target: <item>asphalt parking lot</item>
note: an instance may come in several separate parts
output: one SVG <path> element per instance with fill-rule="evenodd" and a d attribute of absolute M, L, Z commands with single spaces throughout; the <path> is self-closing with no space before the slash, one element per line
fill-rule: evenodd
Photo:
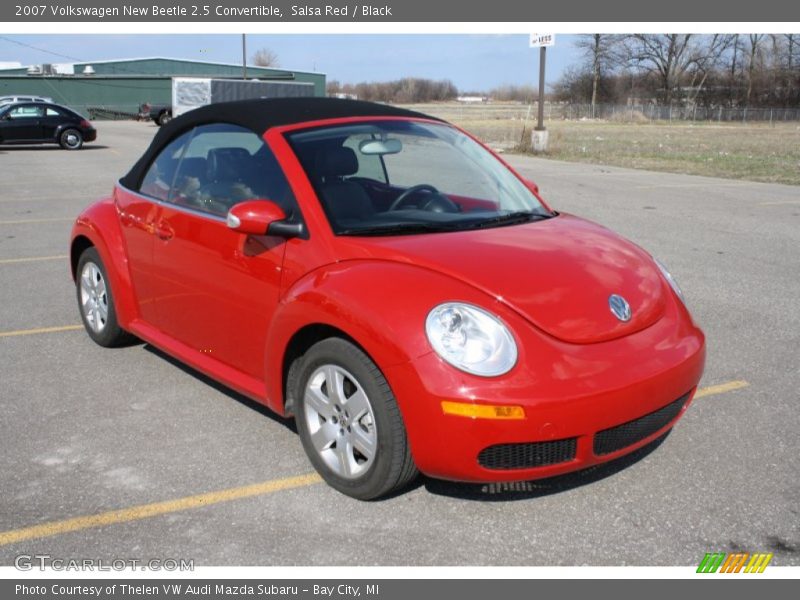
<path fill-rule="evenodd" d="M 142 152 L 157 129 L 152 124 L 98 122 L 99 140 L 76 153 L 53 148 L 0 147 L 0 502 L 0 564 L 9 566 L 20 553 L 69 558 L 183 558 L 207 565 L 694 565 L 709 551 L 774 552 L 773 565 L 800 565 L 800 188 L 512 157 L 508 160 L 537 183 L 554 208 L 594 219 L 629 237 L 662 259 L 678 280 L 708 340 L 708 360 L 700 396 L 672 433 L 653 451 L 592 474 L 508 487 L 454 484 L 423 479 L 405 493 L 380 502 L 361 503 L 334 492 L 316 479 L 292 428 L 244 398 L 180 366 L 145 344 L 110 351 L 94 345 L 81 329 L 66 257 L 71 221 L 84 206 L 106 193 Z"/>

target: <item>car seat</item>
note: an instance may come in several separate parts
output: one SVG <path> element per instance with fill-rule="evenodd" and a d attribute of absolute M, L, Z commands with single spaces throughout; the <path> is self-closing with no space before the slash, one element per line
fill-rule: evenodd
<path fill-rule="evenodd" d="M 362 186 L 345 178 L 356 173 L 358 169 L 358 161 L 354 150 L 346 147 L 325 148 L 318 152 L 315 158 L 315 171 L 320 178 L 319 188 L 324 206 L 329 216 L 336 222 L 351 220 L 362 220 L 370 217 L 375 213 L 375 209 L 369 196 Z"/>

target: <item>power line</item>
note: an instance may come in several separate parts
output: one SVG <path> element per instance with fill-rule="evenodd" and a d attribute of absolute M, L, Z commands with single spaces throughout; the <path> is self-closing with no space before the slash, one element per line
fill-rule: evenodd
<path fill-rule="evenodd" d="M 10 43 L 61 58 L 67 59 L 76 63 L 85 64 L 89 64 L 93 62 L 76 57 L 56 52 L 10 38 L 0 34 L 0 40 L 6 41 Z M 107 75 L 112 75 L 118 73 L 135 75 L 139 76 L 143 75 L 140 71 L 123 67 L 118 64 L 118 62 L 114 61 L 113 69 L 114 73 L 103 73 Z M 155 73 L 151 75 L 155 77 L 164 76 L 169 76 L 171 75 Z M 132 60 L 134 59 L 119 59 L 119 61 Z M 175 59 L 180 61 L 181 59 Z"/>
<path fill-rule="evenodd" d="M 0 39 L 8 42 L 40 52 L 67 59 L 77 62 L 81 63 L 86 62 L 78 58 L 62 54 L 48 50 L 15 40 L 5 36 L 0 35 Z"/>
<path fill-rule="evenodd" d="M 92 62 L 75 57 L 55 52 L 10 38 L 6 36 L 0 35 L 0 39 L 14 44 L 58 57 L 68 59 L 76 63 L 88 64 Z M 137 75 L 141 75 L 140 71 L 125 68 L 115 64 L 113 68 L 117 72 L 127 73 Z"/>

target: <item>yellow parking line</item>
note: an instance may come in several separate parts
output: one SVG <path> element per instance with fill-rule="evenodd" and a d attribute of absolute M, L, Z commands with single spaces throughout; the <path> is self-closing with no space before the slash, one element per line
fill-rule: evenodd
<path fill-rule="evenodd" d="M 186 497 L 125 508 L 92 515 L 88 515 L 21 528 L 0 533 L 0 546 L 27 540 L 52 536 L 87 529 L 129 522 L 181 511 L 208 506 L 229 501 L 274 493 L 280 491 L 309 486 L 321 482 L 321 477 L 315 473 L 309 473 L 304 475 L 294 476 L 238 487 L 209 492 Z M 722 384 L 698 389 L 695 398 L 724 393 L 745 387 L 749 385 L 746 381 L 738 380 Z"/>
<path fill-rule="evenodd" d="M 204 493 L 178 499 L 135 506 L 123 509 L 47 523 L 0 533 L 0 546 L 31 539 L 46 537 L 92 528 L 133 521 L 244 498 L 269 494 L 284 490 L 314 485 L 322 480 L 315 472 L 303 475 L 266 481 L 261 483 Z"/>
<path fill-rule="evenodd" d="M 0 221 L 0 225 L 11 225 L 22 224 L 37 223 L 56 222 L 60 222 L 73 221 L 75 218 L 67 217 L 62 218 L 54 218 L 32 219 L 8 220 L 4 221 Z"/>
<path fill-rule="evenodd" d="M 759 203 L 759 206 L 783 205 L 800 204 L 800 200 L 787 200 L 783 201 L 773 201 L 763 202 Z"/>
<path fill-rule="evenodd" d="M 735 181 L 726 183 L 714 181 L 710 182 L 676 183 L 652 184 L 647 184 L 634 186 L 635 189 L 649 189 L 672 188 L 697 188 L 712 187 L 716 188 L 723 187 L 738 187 L 751 182 Z"/>
<path fill-rule="evenodd" d="M 33 329 L 16 330 L 0 332 L 0 337 L 8 337 L 30 335 L 78 330 L 84 327 L 81 325 L 69 325 L 65 326 L 61 326 L 40 328 Z"/>
<path fill-rule="evenodd" d="M 52 255 L 54 256 L 31 257 L 20 258 L 6 259 L 0 259 L 0 264 L 12 264 L 21 263 L 42 261 L 59 260 L 68 258 L 68 255 Z"/>
<path fill-rule="evenodd" d="M 701 388 L 699 388 L 695 395 L 695 399 L 708 396 L 729 392 L 749 386 L 749 382 L 742 380 L 736 380 L 717 385 Z"/>

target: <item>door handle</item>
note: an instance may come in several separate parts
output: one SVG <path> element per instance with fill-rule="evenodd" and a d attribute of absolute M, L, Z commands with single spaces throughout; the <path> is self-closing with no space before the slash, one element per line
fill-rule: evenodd
<path fill-rule="evenodd" d="M 167 222 L 163 221 L 159 221 L 156 225 L 154 229 L 156 236 L 162 240 L 167 241 L 171 239 L 174 235 L 174 231 Z"/>

